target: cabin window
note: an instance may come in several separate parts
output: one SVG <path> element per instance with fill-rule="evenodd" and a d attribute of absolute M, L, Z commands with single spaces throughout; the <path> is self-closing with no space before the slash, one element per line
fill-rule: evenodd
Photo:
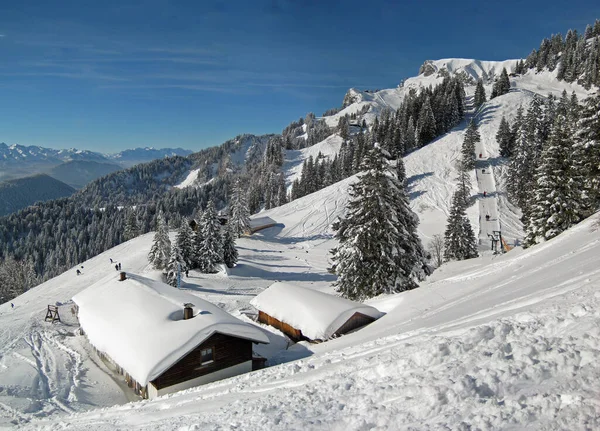
<path fill-rule="evenodd" d="M 214 361 L 213 354 L 213 350 L 212 348 L 213 347 L 201 350 L 201 365 L 206 365 L 213 362 Z"/>

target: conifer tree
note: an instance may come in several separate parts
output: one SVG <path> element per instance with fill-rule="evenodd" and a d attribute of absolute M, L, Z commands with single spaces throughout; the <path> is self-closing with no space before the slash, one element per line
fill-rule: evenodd
<path fill-rule="evenodd" d="M 203 227 L 204 218 L 202 209 L 198 209 L 194 221 L 196 222 L 192 239 L 192 264 L 191 268 L 201 268 L 201 258 L 203 243 L 204 242 Z"/>
<path fill-rule="evenodd" d="M 501 73 L 499 77 L 495 83 L 494 83 L 492 92 L 491 97 L 492 98 L 506 94 L 510 91 L 510 82 L 506 68 L 503 68 Z"/>
<path fill-rule="evenodd" d="M 486 101 L 486 95 L 482 79 L 477 80 L 477 84 L 474 96 L 474 106 L 476 110 L 480 108 Z"/>
<path fill-rule="evenodd" d="M 432 141 L 436 136 L 436 122 L 434 114 L 431 105 L 429 97 L 426 97 L 419 114 L 417 129 L 418 141 L 418 146 L 421 147 Z"/>
<path fill-rule="evenodd" d="M 128 240 L 132 239 L 136 237 L 140 234 L 140 230 L 137 221 L 135 210 L 130 209 L 128 215 L 124 231 L 124 240 Z"/>
<path fill-rule="evenodd" d="M 589 212 L 593 212 L 600 207 L 600 92 L 597 92 L 584 101 L 580 116 L 574 149 L 574 167 L 577 176 L 581 178 L 582 182 L 582 201 Z"/>
<path fill-rule="evenodd" d="M 238 179 L 235 184 L 232 195 L 230 206 L 231 215 L 230 217 L 229 224 L 231 227 L 233 235 L 239 238 L 243 234 L 249 231 L 250 227 L 250 221 L 249 216 L 250 214 L 246 197 L 245 192 L 242 187 L 240 180 Z"/>
<path fill-rule="evenodd" d="M 481 140 L 476 121 L 472 119 L 466 131 L 462 147 L 462 157 L 463 165 L 462 169 L 466 171 L 470 170 L 475 169 L 476 163 L 476 155 L 475 151 L 476 147 L 476 143 Z"/>
<path fill-rule="evenodd" d="M 507 120 L 503 116 L 500 123 L 498 131 L 496 135 L 496 139 L 499 145 L 500 151 L 500 155 L 503 157 L 510 158 L 513 153 L 513 144 L 511 131 L 510 126 Z"/>
<path fill-rule="evenodd" d="M 177 243 L 172 246 L 169 261 L 166 267 L 166 278 L 167 284 L 176 287 L 177 285 L 178 276 L 182 273 L 186 271 L 188 267 L 185 262 L 180 249 Z"/>
<path fill-rule="evenodd" d="M 540 165 L 536 170 L 533 194 L 531 193 L 532 200 L 528 214 L 526 245 L 530 245 L 553 238 L 581 220 L 582 216 L 582 207 L 580 203 L 579 185 L 575 183 L 571 161 L 573 140 L 571 128 L 567 124 L 567 119 L 560 114 L 555 121 L 550 137 L 544 147 Z"/>
<path fill-rule="evenodd" d="M 185 219 L 181 224 L 176 237 L 176 245 L 180 252 L 181 257 L 187 269 L 194 268 L 195 257 L 194 248 L 194 233 L 189 224 Z"/>
<path fill-rule="evenodd" d="M 238 260 L 238 251 L 235 244 L 235 238 L 231 231 L 230 227 L 228 226 L 223 229 L 223 260 L 228 268 L 233 268 L 236 264 Z"/>
<path fill-rule="evenodd" d="M 396 292 L 417 287 L 416 280 L 423 277 L 424 252 L 416 231 L 418 221 L 416 215 L 411 211 L 407 194 L 397 177 L 390 172 L 387 160 L 381 148 L 377 144 L 366 155 L 359 181 L 351 186 L 349 201 L 346 215 L 334 224 L 339 245 L 331 251 L 333 264 L 331 271 L 339 276 L 335 285 L 338 291 L 347 298 L 360 300 L 387 292 Z"/>
<path fill-rule="evenodd" d="M 168 228 L 163 214 L 161 211 L 157 218 L 157 228 L 151 249 L 148 256 L 149 262 L 157 269 L 165 269 L 169 261 L 171 249 L 171 241 L 170 243 Z"/>
<path fill-rule="evenodd" d="M 477 247 L 477 242 L 468 218 L 466 214 L 466 207 L 465 203 L 468 199 L 464 195 L 464 191 L 459 188 L 453 195 L 451 208 L 444 237 L 444 261 L 470 259 L 478 256 Z"/>
<path fill-rule="evenodd" d="M 216 264 L 223 262 L 223 240 L 220 232 L 221 228 L 213 201 L 210 200 L 204 213 L 202 219 L 202 240 L 199 258 L 199 266 L 201 270 L 206 273 L 217 272 Z"/>

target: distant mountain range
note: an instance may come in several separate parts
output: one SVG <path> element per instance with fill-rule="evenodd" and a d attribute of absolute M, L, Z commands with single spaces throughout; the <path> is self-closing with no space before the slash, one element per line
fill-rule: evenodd
<path fill-rule="evenodd" d="M 179 148 L 170 148 L 156 149 L 152 147 L 129 149 L 113 154 L 104 154 L 87 150 L 67 149 L 54 149 L 35 146 L 25 146 L 16 144 L 9 145 L 0 142 L 0 181 L 29 176 L 36 173 L 49 172 L 63 163 L 76 161 L 115 165 L 120 169 L 161 158 L 178 155 L 183 156 L 190 155 L 192 151 Z"/>
<path fill-rule="evenodd" d="M 0 217 L 11 213 L 40 201 L 55 199 L 72 195 L 76 190 L 72 187 L 56 179 L 44 174 L 39 174 L 33 176 L 0 182 Z"/>

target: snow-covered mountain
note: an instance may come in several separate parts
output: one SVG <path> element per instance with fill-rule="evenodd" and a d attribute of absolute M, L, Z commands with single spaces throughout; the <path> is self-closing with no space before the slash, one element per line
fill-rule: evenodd
<path fill-rule="evenodd" d="M 452 76 L 460 77 L 464 83 L 467 94 L 473 94 L 477 80 L 482 79 L 489 98 L 492 84 L 505 67 L 510 74 L 514 70 L 518 60 L 494 61 L 484 61 L 472 59 L 442 59 L 433 61 L 429 60 L 422 65 L 417 76 L 406 79 L 395 88 L 374 91 L 366 90 L 362 91 L 354 88 L 350 89 L 345 96 L 342 105 L 342 109 L 334 115 L 322 117 L 331 128 L 337 126 L 339 119 L 346 115 L 359 114 L 366 111 L 363 117 L 368 124 L 372 124 L 375 118 L 385 109 L 397 110 L 405 96 L 411 91 L 415 91 L 441 83 L 445 77 Z M 511 85 L 517 90 L 545 96 L 550 92 L 559 95 L 564 90 L 570 93 L 574 90 L 579 97 L 585 97 L 590 91 L 575 83 L 567 83 L 556 79 L 557 70 L 550 72 L 546 70 L 537 73 L 533 70 L 529 70 L 525 74 L 511 77 Z"/>
<path fill-rule="evenodd" d="M 186 156 L 193 152 L 179 148 L 165 148 L 161 149 L 147 148 L 138 148 L 111 154 L 103 154 L 89 150 L 67 149 L 55 149 L 36 146 L 25 146 L 16 144 L 10 145 L 0 142 L 0 180 L 27 176 L 33 173 L 44 172 L 66 162 L 79 161 L 102 163 L 115 163 L 124 168 L 161 158 L 177 155 Z"/>

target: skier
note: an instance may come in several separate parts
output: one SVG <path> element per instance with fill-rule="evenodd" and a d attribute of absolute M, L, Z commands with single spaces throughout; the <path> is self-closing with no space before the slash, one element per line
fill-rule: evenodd
<path fill-rule="evenodd" d="M 11 306 L 14 310 L 14 303 L 11 303 Z"/>
<path fill-rule="evenodd" d="M 487 194 L 485 190 L 483 193 L 484 198 L 485 197 L 486 197 Z"/>
<path fill-rule="evenodd" d="M 119 269 L 119 268 L 118 264 L 115 264 L 115 268 L 117 272 Z"/>
<path fill-rule="evenodd" d="M 482 153 L 479 153 L 479 158 L 482 158 Z"/>
<path fill-rule="evenodd" d="M 78 276 L 82 273 L 81 272 L 78 268 L 76 272 Z"/>
<path fill-rule="evenodd" d="M 487 215 L 484 217 L 486 217 L 486 221 L 489 221 L 490 217 L 489 214 L 485 214 Z"/>
<path fill-rule="evenodd" d="M 111 257 L 110 259 L 110 263 L 112 264 L 113 263 L 113 259 Z"/>
<path fill-rule="evenodd" d="M 189 271 L 187 268 L 185 272 L 186 277 L 189 277 Z"/>
<path fill-rule="evenodd" d="M 482 169 L 482 173 L 485 174 L 485 169 Z"/>
<path fill-rule="evenodd" d="M 121 263 L 118 263 L 118 270 L 121 270 Z"/>

